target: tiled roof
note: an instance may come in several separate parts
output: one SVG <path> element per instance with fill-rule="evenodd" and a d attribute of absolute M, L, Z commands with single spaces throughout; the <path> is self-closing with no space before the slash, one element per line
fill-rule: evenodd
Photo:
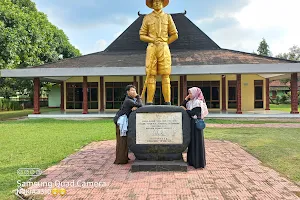
<path fill-rule="evenodd" d="M 178 40 L 171 44 L 170 47 L 171 50 L 207 50 L 220 49 L 220 47 L 212 40 L 183 14 L 179 13 L 180 14 L 171 14 L 172 17 L 177 28 L 179 37 Z M 140 41 L 139 35 L 139 31 L 142 24 L 142 21 L 145 15 L 140 15 L 120 36 L 107 47 L 104 51 L 108 52 L 131 51 L 145 51 L 147 43 Z"/>
<path fill-rule="evenodd" d="M 179 39 L 170 45 L 172 56 L 172 65 L 211 65 L 234 64 L 257 64 L 280 63 L 292 63 L 293 61 L 263 56 L 221 48 L 202 31 L 183 14 L 171 14 L 176 24 L 179 34 Z M 140 15 L 116 40 L 103 51 L 74 58 L 64 59 L 54 63 L 50 63 L 35 67 L 63 68 L 64 67 L 119 67 L 144 66 L 145 64 L 146 43 L 139 40 L 139 31 L 144 15 Z"/>
<path fill-rule="evenodd" d="M 285 84 L 281 82 L 279 81 L 281 80 L 275 80 L 271 82 L 270 82 L 269 86 L 272 87 L 290 87 L 290 82 L 288 82 Z M 299 80 L 298 85 L 300 88 L 300 82 Z"/>
<path fill-rule="evenodd" d="M 289 63 L 289 61 L 282 60 L 274 58 L 265 57 L 247 53 L 239 52 L 228 50 L 221 49 L 219 50 L 210 50 L 176 51 L 171 51 L 172 55 L 172 66 L 197 65 L 212 65 L 235 64 L 260 64 Z M 79 57 L 67 59 L 64 59 L 55 63 L 46 64 L 36 67 L 64 68 L 62 67 L 129 67 L 134 66 L 136 67 L 145 65 L 145 52 L 100 52 Z"/>

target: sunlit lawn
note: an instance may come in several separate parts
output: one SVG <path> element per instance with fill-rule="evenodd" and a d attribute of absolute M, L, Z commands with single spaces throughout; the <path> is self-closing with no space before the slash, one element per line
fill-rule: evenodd
<path fill-rule="evenodd" d="M 25 110 L 8 111 L 0 111 L 0 121 L 6 120 L 12 118 L 23 117 L 33 113 L 33 109 L 23 109 Z M 58 108 L 41 108 L 40 111 L 43 112 L 57 111 L 60 109 Z"/>
<path fill-rule="evenodd" d="M 270 109 L 272 110 L 276 110 L 290 112 L 291 110 L 291 105 L 289 104 L 280 104 L 278 105 L 274 104 L 270 104 Z M 300 111 L 300 104 L 298 107 Z"/>
<path fill-rule="evenodd" d="M 14 195 L 10 192 L 17 188 L 17 180 L 24 181 L 28 179 L 17 176 L 17 170 L 20 168 L 26 168 L 30 167 L 35 168 L 45 169 L 57 163 L 61 160 L 93 141 L 110 140 L 115 138 L 115 132 L 114 125 L 111 119 L 105 120 L 86 120 L 80 121 L 45 119 L 31 119 L 33 120 L 11 121 L 4 121 L 0 122 L 0 145 L 1 149 L 0 154 L 0 199 L 14 199 Z M 262 161 L 266 165 L 270 166 L 296 182 L 300 182 L 300 129 L 280 129 L 276 128 L 270 129 L 265 128 L 261 129 L 255 128 L 238 128 L 232 129 L 206 128 L 205 133 L 206 139 L 219 139 L 232 141 L 238 143 L 244 148 Z M 215 119 L 214 123 L 219 122 Z"/>
<path fill-rule="evenodd" d="M 101 121 L 97 120 L 89 121 L 70 121 L 46 119 L 32 119 L 34 120 L 16 121 L 8 121 L 0 122 L 0 145 L 1 149 L 0 154 L 0 199 L 7 199 L 12 190 L 17 188 L 17 180 L 24 181 L 28 179 L 23 179 L 17 175 L 17 170 L 20 168 L 36 168 L 45 169 L 54 164 L 93 141 L 108 140 L 115 139 L 115 134 L 113 124 L 111 120 L 105 120 Z M 13 198 L 13 194 L 9 197 Z"/>
<path fill-rule="evenodd" d="M 275 123 L 300 123 L 300 122 L 294 119 L 283 119 L 285 120 L 279 119 L 263 119 L 265 118 L 258 119 L 248 118 L 250 119 L 245 119 L 241 118 L 237 119 L 223 119 L 209 118 L 204 121 L 208 124 L 258 124 Z"/>

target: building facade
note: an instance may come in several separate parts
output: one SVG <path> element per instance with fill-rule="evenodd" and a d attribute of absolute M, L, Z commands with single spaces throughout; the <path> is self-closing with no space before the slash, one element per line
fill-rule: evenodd
<path fill-rule="evenodd" d="M 210 111 L 233 111 L 237 113 L 259 109 L 269 110 L 269 98 L 270 94 L 269 85 L 271 80 L 281 78 L 291 78 L 292 104 L 290 113 L 298 113 L 297 81 L 300 70 L 299 62 L 264 56 L 221 48 L 182 13 L 171 14 L 179 32 L 179 39 L 170 45 L 172 57 L 172 72 L 171 77 L 172 105 L 180 105 L 187 93 L 188 88 L 195 86 L 200 87 L 203 92 Z M 69 112 L 80 111 L 84 114 L 90 111 L 114 111 L 120 108 L 125 93 L 124 89 L 127 84 L 135 84 L 140 94 L 145 80 L 145 56 L 147 45 L 139 40 L 139 31 L 144 15 L 140 15 L 122 34 L 103 51 L 74 58 L 64 59 L 54 63 L 50 63 L 38 66 L 33 66 L 25 69 L 1 70 L 1 76 L 6 77 L 33 78 L 34 82 L 35 96 L 35 114 L 40 113 L 38 100 L 39 96 L 40 81 L 46 81 L 55 82 L 59 88 L 50 92 L 49 103 L 50 107 L 60 106 L 61 110 Z M 155 95 L 155 104 L 164 104 L 161 89 L 161 78 L 157 76 L 157 89 Z"/>

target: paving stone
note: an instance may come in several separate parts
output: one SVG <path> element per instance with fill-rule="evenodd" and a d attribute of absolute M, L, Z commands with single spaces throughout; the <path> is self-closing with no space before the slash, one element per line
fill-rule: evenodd
<path fill-rule="evenodd" d="M 67 199 L 77 200 L 126 199 L 134 200 L 169 199 L 191 199 L 195 200 L 206 199 L 221 200 L 250 199 L 275 200 L 282 199 L 295 200 L 300 199 L 296 194 L 300 194 L 300 187 L 287 179 L 274 170 L 262 165 L 260 161 L 252 156 L 237 145 L 227 141 L 205 140 L 207 165 L 205 169 L 195 169 L 191 166 L 187 166 L 187 172 L 170 171 L 156 172 L 131 172 L 130 170 L 135 158 L 132 153 L 129 154 L 130 160 L 128 164 L 122 165 L 114 165 L 115 153 L 115 140 L 109 141 L 94 142 L 86 146 L 78 152 L 71 155 L 63 160 L 58 164 L 47 169 L 44 173 L 47 176 L 42 178 L 38 182 L 61 181 L 68 182 L 81 180 L 82 181 L 100 182 L 103 184 L 98 187 L 90 188 L 75 187 L 66 188 L 67 193 L 64 197 L 47 195 L 44 199 L 50 200 Z M 182 155 L 186 163 L 186 152 Z M 28 189 L 37 188 L 33 186 Z"/>

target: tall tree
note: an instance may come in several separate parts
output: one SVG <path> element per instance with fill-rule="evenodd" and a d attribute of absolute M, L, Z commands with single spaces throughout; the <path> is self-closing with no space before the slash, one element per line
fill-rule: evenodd
<path fill-rule="evenodd" d="M 290 48 L 289 47 L 289 52 L 287 53 L 281 53 L 276 56 L 278 58 L 290 60 L 296 61 L 300 61 L 300 48 L 296 45 L 295 45 Z M 286 79 L 282 79 L 279 81 L 285 84 L 288 84 L 286 83 L 290 82 L 290 78 L 284 78 Z"/>
<path fill-rule="evenodd" d="M 258 49 L 257 48 L 258 55 L 269 56 L 273 55 L 272 54 L 269 48 L 269 46 L 264 38 L 263 39 L 260 43 Z"/>
<path fill-rule="evenodd" d="M 45 63 L 58 61 L 59 59 L 66 58 L 75 57 L 80 55 L 80 51 L 73 46 L 64 32 L 49 22 L 46 15 L 36 9 L 35 3 L 30 0 L 0 0 L 0 69 L 7 69 L 24 68 L 30 66 L 40 65 Z M 2 86 L 6 88 L 0 89 L 0 96 L 11 94 L 11 87 L 14 91 L 18 90 L 21 91 L 25 89 L 31 90 L 32 81 L 19 80 L 15 79 L 5 79 L 0 81 Z M 16 85 L 20 86 L 17 88 L 14 86 Z M 5 91 L 3 95 L 1 91 Z"/>
<path fill-rule="evenodd" d="M 276 56 L 278 58 L 287 59 L 289 60 L 300 61 L 300 48 L 296 45 L 292 46 L 290 49 L 289 47 L 289 52 L 287 53 L 281 53 Z"/>

